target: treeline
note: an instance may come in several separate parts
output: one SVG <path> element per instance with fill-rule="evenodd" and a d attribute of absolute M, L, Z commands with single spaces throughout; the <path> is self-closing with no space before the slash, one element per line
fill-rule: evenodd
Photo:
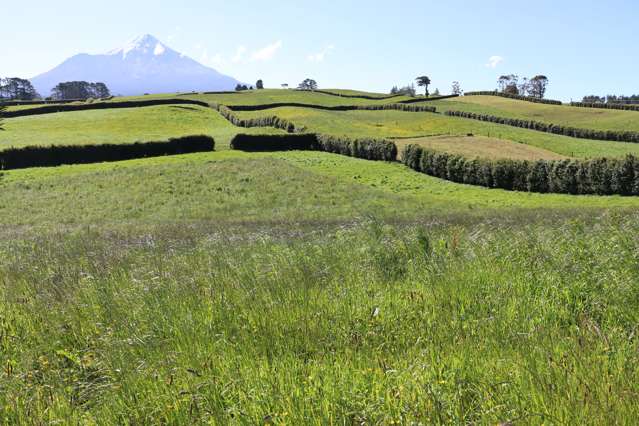
<path fill-rule="evenodd" d="M 540 98 L 536 97 L 524 96 L 513 94 L 505 93 L 497 91 L 475 91 L 473 92 L 466 92 L 463 96 L 480 96 L 478 95 L 487 96 L 499 96 L 501 97 L 519 100 L 537 103 L 557 105 L 562 105 L 561 101 Z"/>
<path fill-rule="evenodd" d="M 62 82 L 56 85 L 52 90 L 52 99 L 58 100 L 77 99 L 85 100 L 90 98 L 97 99 L 107 98 L 111 96 L 110 91 L 104 83 L 100 82 L 72 81 L 67 82 Z"/>
<path fill-rule="evenodd" d="M 303 150 L 322 151 L 370 160 L 387 161 L 395 161 L 397 157 L 397 146 L 392 142 L 387 140 L 373 139 L 353 139 L 326 135 L 314 134 L 280 135 L 254 135 L 238 134 L 231 141 L 231 148 L 250 152 L 273 151 Z"/>
<path fill-rule="evenodd" d="M 600 103 L 591 103 L 577 102 L 573 102 L 569 105 L 576 107 L 592 108 L 609 109 L 619 110 L 634 111 L 639 111 L 639 105 L 631 104 L 622 104 Z"/>
<path fill-rule="evenodd" d="M 408 145 L 403 152 L 403 163 L 417 171 L 440 178 L 459 183 L 509 190 L 543 193 L 588 194 L 607 195 L 639 195 L 639 158 L 630 155 L 622 159 L 562 160 L 549 161 L 545 160 L 530 161 L 471 159 L 458 155 L 426 149 L 417 145 Z"/>
<path fill-rule="evenodd" d="M 214 151 L 215 143 L 213 137 L 202 135 L 197 136 L 188 136 L 156 142 L 137 142 L 129 144 L 74 145 L 30 146 L 19 148 L 12 148 L 0 151 L 0 170 L 5 170 L 35 167 L 49 167 L 62 165 L 120 161 L 141 158 L 183 154 L 199 152 Z"/>
<path fill-rule="evenodd" d="M 634 94 L 629 96 L 619 95 L 610 95 L 602 96 L 592 95 L 586 96 L 582 99 L 582 103 L 597 103 L 620 104 L 639 104 L 639 95 Z"/>
<path fill-rule="evenodd" d="M 284 103 L 277 103 L 253 105 L 229 105 L 228 108 L 234 111 L 258 111 L 284 107 L 291 107 L 306 108 L 333 111 L 373 110 L 395 110 L 409 112 L 436 112 L 436 108 L 431 106 L 408 105 L 403 103 L 382 104 L 364 105 L 349 105 L 327 106 L 301 103 L 288 102 Z"/>
<path fill-rule="evenodd" d="M 34 88 L 29 80 L 13 77 L 15 78 L 0 78 L 0 100 L 19 101 L 31 101 L 40 98 L 40 96 Z"/>
<path fill-rule="evenodd" d="M 106 102 L 81 104 L 66 104 L 48 105 L 40 107 L 4 112 L 4 117 L 9 118 L 64 112 L 91 110 L 104 109 L 127 108 L 167 105 L 195 105 L 207 107 L 210 105 L 206 102 L 188 99 L 151 99 L 147 100 L 110 102 Z"/>
<path fill-rule="evenodd" d="M 576 138 L 609 141 L 639 143 L 639 132 L 629 131 L 622 131 L 600 130 L 577 128 L 545 123 L 536 121 L 501 117 L 483 114 L 479 114 L 470 112 L 449 110 L 445 112 L 445 115 L 501 124 L 554 134 L 567 136 Z"/>

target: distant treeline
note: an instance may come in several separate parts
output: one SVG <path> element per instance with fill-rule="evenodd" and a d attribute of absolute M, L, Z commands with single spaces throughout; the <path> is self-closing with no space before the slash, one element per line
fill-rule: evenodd
<path fill-rule="evenodd" d="M 366 105 L 349 105 L 327 106 L 290 102 L 283 103 L 275 103 L 255 105 L 229 105 L 226 107 L 234 111 L 258 111 L 284 107 L 293 107 L 317 109 L 321 110 L 336 111 L 371 110 L 395 110 L 409 112 L 436 112 L 436 108 L 429 106 L 423 106 L 407 105 L 403 103 L 380 104 Z"/>
<path fill-rule="evenodd" d="M 237 134 L 230 143 L 232 149 L 254 152 L 271 151 L 306 150 L 329 152 L 368 160 L 395 161 L 397 157 L 397 147 L 392 141 L 377 139 L 355 139 L 308 133 L 310 134 L 282 135 L 255 135 Z"/>
<path fill-rule="evenodd" d="M 506 98 L 531 102 L 536 103 L 548 104 L 557 105 L 562 105 L 561 101 L 528 96 L 524 96 L 506 93 L 501 92 L 497 91 L 476 91 L 472 92 L 466 92 L 463 96 L 498 96 Z"/>
<path fill-rule="evenodd" d="M 479 114 L 470 112 L 449 110 L 445 112 L 445 115 L 471 119 L 505 125 L 571 137 L 585 139 L 622 142 L 639 143 L 639 132 L 629 131 L 624 131 L 598 130 L 578 128 L 540 122 L 536 121 L 501 117 L 483 114 Z"/>
<path fill-rule="evenodd" d="M 549 161 L 545 160 L 531 161 L 471 159 L 458 155 L 427 149 L 417 145 L 408 145 L 403 152 L 403 163 L 417 171 L 454 182 L 508 190 L 547 193 L 617 195 L 639 195 L 639 158 L 630 155 L 622 159 L 562 160 Z"/>
<path fill-rule="evenodd" d="M 151 99 L 149 100 L 126 101 L 110 102 L 89 103 L 81 104 L 59 104 L 12 111 L 7 111 L 2 114 L 6 118 L 10 118 L 35 115 L 64 112 L 121 108 L 129 108 L 168 105 L 195 105 L 207 107 L 210 105 L 206 102 L 188 99 Z"/>
<path fill-rule="evenodd" d="M 72 81 L 58 83 L 52 90 L 52 99 L 58 100 L 79 99 L 85 100 L 90 98 L 97 99 L 111 97 L 110 90 L 103 82 Z"/>
<path fill-rule="evenodd" d="M 585 96 L 581 103 L 587 103 L 585 104 L 594 103 L 622 104 L 639 104 L 639 95 L 633 95 L 628 96 L 620 95 L 621 96 L 613 95 L 601 96 L 593 95 Z"/>
<path fill-rule="evenodd" d="M 35 89 L 29 80 L 14 77 L 12 78 L 0 78 L 0 101 L 4 100 L 13 101 L 11 100 L 30 101 L 39 98 L 40 96 Z"/>
<path fill-rule="evenodd" d="M 572 102 L 570 106 L 589 108 L 611 109 L 618 110 L 635 111 L 639 111 L 639 105 L 633 104 L 623 104 L 601 103 L 592 103 L 576 102 Z"/>
<path fill-rule="evenodd" d="M 129 144 L 72 145 L 30 146 L 19 148 L 12 148 L 0 151 L 0 170 L 5 170 L 35 167 L 49 167 L 63 165 L 118 161 L 149 157 L 184 154 L 198 152 L 214 151 L 215 143 L 213 137 L 202 135 L 181 137 L 158 142 L 137 142 Z"/>

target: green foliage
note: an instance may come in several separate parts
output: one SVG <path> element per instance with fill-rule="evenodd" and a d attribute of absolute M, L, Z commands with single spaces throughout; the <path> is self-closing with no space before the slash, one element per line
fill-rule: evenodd
<path fill-rule="evenodd" d="M 639 111 L 639 105 L 630 104 L 608 103 L 594 103 L 576 102 L 572 102 L 570 105 L 575 107 L 590 108 L 609 109 L 616 110 L 635 111 Z"/>

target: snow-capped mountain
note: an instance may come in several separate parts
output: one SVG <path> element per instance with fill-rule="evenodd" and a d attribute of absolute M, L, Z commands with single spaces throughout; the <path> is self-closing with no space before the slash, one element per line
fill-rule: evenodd
<path fill-rule="evenodd" d="M 42 96 L 49 96 L 51 89 L 61 82 L 81 80 L 92 82 L 104 82 L 114 95 L 140 95 L 146 93 L 165 93 L 195 91 L 210 91 L 233 90 L 239 82 L 233 78 L 225 75 L 173 50 L 149 34 L 133 39 L 121 47 L 102 54 L 78 54 L 68 59 L 52 70 L 31 79 L 32 84 Z"/>

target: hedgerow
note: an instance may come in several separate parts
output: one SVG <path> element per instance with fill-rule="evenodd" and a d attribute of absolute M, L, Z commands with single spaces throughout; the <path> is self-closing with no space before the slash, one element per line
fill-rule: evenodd
<path fill-rule="evenodd" d="M 397 147 L 393 142 L 385 140 L 369 139 L 354 139 L 325 135 L 309 134 L 281 135 L 253 135 L 239 134 L 234 137 L 230 144 L 232 149 L 254 152 L 265 151 L 308 150 L 329 152 L 368 160 L 395 161 L 397 157 Z"/>
<path fill-rule="evenodd" d="M 513 99 L 531 102 L 537 103 L 557 105 L 562 105 L 561 101 L 533 97 L 516 95 L 512 94 L 504 93 L 496 91 L 475 91 L 473 92 L 466 92 L 463 96 L 496 96 Z"/>
<path fill-rule="evenodd" d="M 445 115 L 495 123 L 555 134 L 584 139 L 637 143 L 639 143 L 639 132 L 628 131 L 596 130 L 570 127 L 554 124 L 550 124 L 531 120 L 527 120 L 512 118 L 508 118 L 470 112 L 449 110 L 445 112 Z"/>
<path fill-rule="evenodd" d="M 5 170 L 35 167 L 48 167 L 61 165 L 119 161 L 140 158 L 182 154 L 198 152 L 215 151 L 215 142 L 212 137 L 203 135 L 174 138 L 167 141 L 139 142 L 128 144 L 74 145 L 30 146 L 19 148 L 12 148 L 0 151 L 0 170 Z"/>
<path fill-rule="evenodd" d="M 363 105 L 349 105 L 329 106 L 290 102 L 284 103 L 276 103 L 253 105 L 230 105 L 225 107 L 233 111 L 258 111 L 286 107 L 292 107 L 316 109 L 320 110 L 335 111 L 373 110 L 395 110 L 409 112 L 428 112 L 435 113 L 437 107 L 417 105 L 407 105 L 402 103 Z"/>
<path fill-rule="evenodd" d="M 201 101 L 186 99 L 153 99 L 151 100 L 125 101 L 117 102 L 88 103 L 68 105 L 70 104 L 63 104 L 49 105 L 22 110 L 8 111 L 4 112 L 4 117 L 11 118 L 36 115 L 63 112 L 123 108 L 130 108 L 165 105 L 194 105 L 208 107 L 208 103 Z"/>
<path fill-rule="evenodd" d="M 247 119 L 240 119 L 229 107 L 222 105 L 210 105 L 215 109 L 226 119 L 234 125 L 240 127 L 246 128 L 259 127 L 272 127 L 283 130 L 289 133 L 298 133 L 304 131 L 305 127 L 297 127 L 291 122 L 285 119 L 282 119 L 276 116 L 271 116 Z"/>
<path fill-rule="evenodd" d="M 588 160 L 539 160 L 535 161 L 472 159 L 454 154 L 427 149 L 417 145 L 409 145 L 404 148 L 402 155 L 402 162 L 412 169 L 433 176 L 455 182 L 509 190 L 543 193 L 617 195 L 639 195 L 639 158 L 631 155 L 620 159 L 608 159 L 604 158 Z"/>
<path fill-rule="evenodd" d="M 611 109 L 618 110 L 635 111 L 639 111 L 639 105 L 633 104 L 625 104 L 603 103 L 591 103 L 577 102 L 573 102 L 569 105 L 576 107 L 588 108 Z"/>

